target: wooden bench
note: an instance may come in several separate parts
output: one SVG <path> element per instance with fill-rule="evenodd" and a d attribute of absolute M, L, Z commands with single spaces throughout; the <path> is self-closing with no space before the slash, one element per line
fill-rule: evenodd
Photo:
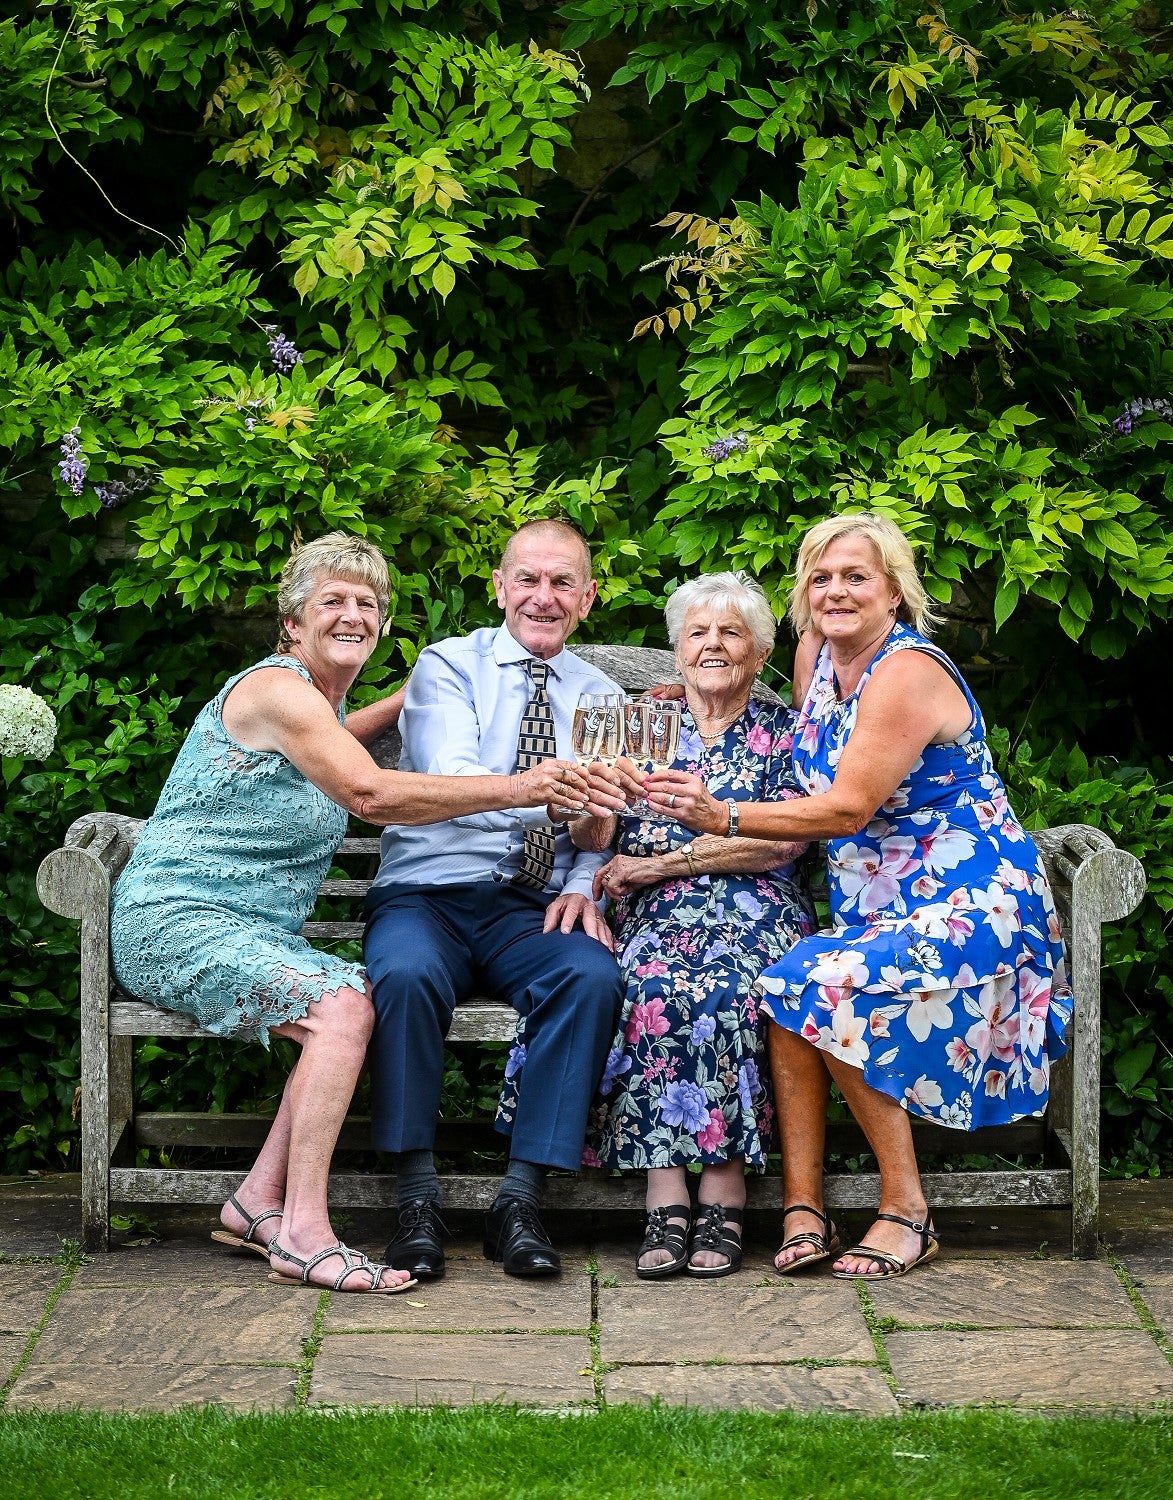
<path fill-rule="evenodd" d="M 243 1178 L 243 1171 L 135 1166 L 138 1148 L 172 1150 L 181 1146 L 259 1148 L 269 1121 L 260 1115 L 146 1113 L 136 1110 L 133 1080 L 134 1038 L 209 1035 L 184 1016 L 127 998 L 113 985 L 109 960 L 110 887 L 131 854 L 141 821 L 100 812 L 78 819 L 38 870 L 38 893 L 47 908 L 80 922 L 82 1201 L 84 1246 L 89 1251 L 108 1249 L 110 1203 L 221 1203 Z M 1096 1255 L 1099 1187 L 1101 925 L 1124 918 L 1139 905 L 1146 885 L 1141 863 L 1092 826 L 1070 825 L 1033 832 L 1051 878 L 1066 940 L 1076 1004 L 1068 1054 L 1053 1069 L 1051 1102 L 1044 1118 L 965 1134 L 913 1120 L 921 1161 L 946 1154 L 1042 1157 L 1043 1165 L 1002 1170 L 923 1172 L 926 1196 L 933 1207 L 1051 1206 L 1071 1209 L 1072 1253 L 1083 1259 Z M 615 1178 L 591 1173 L 551 1176 L 546 1200 L 553 1210 L 643 1209 L 643 1178 L 637 1173 Z M 640 647 L 579 647 L 578 652 L 632 692 L 672 676 L 671 654 Z M 450 1035 L 451 1042 L 513 1041 L 517 1015 L 506 1005 L 479 998 L 458 1006 Z M 384 1173 L 338 1171 L 331 1177 L 330 1202 L 340 1208 L 394 1205 L 394 1178 Z M 321 896 L 354 903 L 354 920 L 309 921 L 302 931 L 320 943 L 360 936 L 361 907 L 370 879 L 326 879 Z M 827 1202 L 831 1208 L 871 1208 L 879 1199 L 879 1176 L 863 1171 L 827 1175 Z M 445 1177 L 446 1201 L 453 1208 L 487 1208 L 496 1192 L 496 1177 L 454 1173 Z M 756 1210 L 781 1209 L 781 1179 L 771 1174 L 749 1180 L 749 1202 Z M 828 1141 L 830 1151 L 849 1156 L 867 1149 L 857 1126 L 833 1122 Z M 375 838 L 347 838 L 338 859 L 359 858 L 371 868 L 379 846 Z M 365 1122 L 350 1119 L 339 1145 L 366 1147 Z M 386 765 L 398 756 L 398 737 L 391 735 L 375 754 Z"/>

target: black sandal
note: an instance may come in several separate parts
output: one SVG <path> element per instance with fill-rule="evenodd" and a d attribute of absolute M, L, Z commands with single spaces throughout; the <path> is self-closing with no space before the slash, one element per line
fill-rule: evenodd
<path fill-rule="evenodd" d="M 670 1205 L 658 1207 L 647 1212 L 644 1240 L 637 1253 L 636 1274 L 643 1279 L 660 1279 L 675 1275 L 686 1266 L 688 1257 L 687 1238 L 691 1215 L 691 1205 Z M 669 1251 L 673 1259 L 659 1264 L 643 1267 L 638 1263 L 644 1254 L 661 1249 Z M 683 1224 L 670 1221 L 683 1219 Z"/>
<path fill-rule="evenodd" d="M 931 1214 L 926 1214 L 924 1221 L 915 1221 L 891 1213 L 876 1213 L 875 1221 L 887 1221 L 899 1224 L 918 1234 L 920 1238 L 919 1252 L 916 1257 L 908 1261 L 862 1242 L 843 1252 L 843 1256 L 852 1256 L 873 1261 L 881 1268 L 877 1271 L 832 1271 L 833 1276 L 842 1279 L 875 1280 L 904 1276 L 916 1267 L 934 1259 L 939 1251 L 939 1238 L 931 1222 Z"/>
<path fill-rule="evenodd" d="M 841 1246 L 836 1226 L 826 1213 L 806 1204 L 793 1204 L 783 1210 L 783 1225 L 787 1216 L 797 1212 L 806 1212 L 822 1222 L 822 1232 L 815 1231 L 799 1232 L 785 1239 L 774 1256 L 774 1270 L 781 1275 L 786 1275 L 801 1268 L 816 1264 L 828 1259 Z M 782 1252 L 801 1244 L 812 1246 L 811 1253 L 796 1257 L 783 1266 L 777 1265 L 777 1258 Z"/>
<path fill-rule="evenodd" d="M 729 1275 L 740 1269 L 742 1262 L 742 1248 L 740 1229 L 743 1219 L 743 1210 L 717 1204 L 700 1205 L 700 1211 L 694 1227 L 689 1249 L 687 1272 L 690 1276 L 712 1279 Z M 728 1257 L 726 1264 L 711 1266 L 695 1266 L 690 1258 L 698 1251 L 709 1251 L 723 1254 Z M 731 1225 L 738 1225 L 737 1232 L 732 1232 Z"/>

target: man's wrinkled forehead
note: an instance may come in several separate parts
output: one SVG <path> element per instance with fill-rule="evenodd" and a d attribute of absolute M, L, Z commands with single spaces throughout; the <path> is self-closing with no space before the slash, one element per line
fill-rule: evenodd
<path fill-rule="evenodd" d="M 514 534 L 505 547 L 500 566 L 501 573 L 508 578 L 521 571 L 541 571 L 545 568 L 572 574 L 580 585 L 585 586 L 591 578 L 591 556 L 584 539 L 568 527 L 551 524 L 531 527 Z"/>

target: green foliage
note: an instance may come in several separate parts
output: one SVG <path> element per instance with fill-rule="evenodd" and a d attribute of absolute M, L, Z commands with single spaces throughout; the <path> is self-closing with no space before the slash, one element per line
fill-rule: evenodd
<path fill-rule="evenodd" d="M 340 525 L 377 541 L 392 561 L 392 621 L 355 701 L 399 681 L 427 640 L 494 619 L 486 578 L 507 531 L 525 516 L 567 513 L 595 545 L 601 596 L 584 635 L 659 643 L 664 591 L 696 568 L 746 566 L 780 599 L 801 530 L 829 508 L 881 508 L 908 529 L 993 718 L 1031 734 L 1014 790 L 1038 818 L 1103 821 L 1150 864 L 1154 894 L 1111 945 L 1105 1102 L 1114 1171 L 1148 1171 L 1170 1152 L 1168 1055 L 1159 1038 L 1169 1003 L 1166 768 L 1158 759 L 1149 675 L 1170 635 L 1170 425 L 1159 408 L 1112 426 L 1128 403 L 1171 399 L 1173 67 L 1150 7 L 1124 0 L 1057 15 L 978 3 L 777 6 L 764 0 L 572 0 L 557 12 L 452 0 L 126 1 L 43 8 L 0 23 L 0 195 L 19 242 L 0 270 L 0 498 L 6 530 L 3 678 L 38 689 L 63 719 L 58 749 L 44 766 L 10 763 L 0 830 L 10 865 L 11 980 L 0 1007 L 25 1039 L 0 1070 L 0 1126 L 13 1166 L 68 1160 L 75 1147 L 76 999 L 71 930 L 37 906 L 28 877 L 74 816 L 97 805 L 147 812 L 183 730 L 221 677 L 264 646 L 277 569 L 296 539 Z M 277 1075 L 264 1058 L 159 1045 L 145 1086 L 193 1109 L 272 1094 Z M 57 445 L 76 426 L 87 472 L 79 495 L 60 482 Z M 476 1100 L 485 1081 L 452 1074 L 450 1099 Z M 746 447 L 715 463 L 704 449 L 736 432 Z M 295 343 L 301 362 L 272 357 L 276 333 Z"/>

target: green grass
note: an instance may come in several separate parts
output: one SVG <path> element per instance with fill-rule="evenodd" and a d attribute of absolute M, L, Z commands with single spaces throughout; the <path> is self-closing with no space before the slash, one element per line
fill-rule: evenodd
<path fill-rule="evenodd" d="M 491 1406 L 433 1411 L 325 1412 L 235 1416 L 211 1409 L 133 1416 L 33 1413 L 0 1415 L 0 1485 L 15 1500 L 117 1497 L 121 1500 L 209 1497 L 228 1500 L 375 1500 L 411 1497 L 572 1497 L 585 1499 L 760 1495 L 775 1500 L 984 1500 L 1004 1496 L 1020 1500 L 1164 1500 L 1173 1493 L 1173 1413 L 1130 1417 L 1047 1417 L 988 1410 L 914 1413 L 887 1420 L 824 1415 L 714 1414 L 679 1408 L 613 1408 L 598 1414 L 548 1416 Z"/>

